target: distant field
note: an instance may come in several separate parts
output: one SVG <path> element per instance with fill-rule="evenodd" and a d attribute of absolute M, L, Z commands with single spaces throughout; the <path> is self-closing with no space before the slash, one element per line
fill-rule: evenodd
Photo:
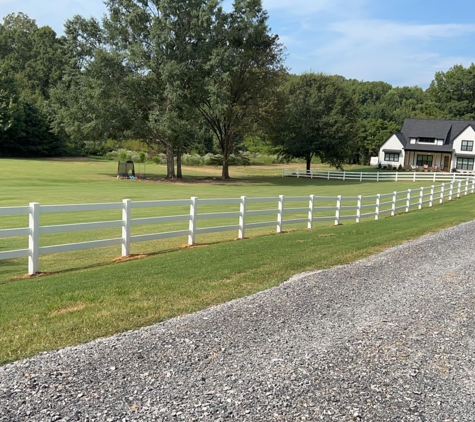
<path fill-rule="evenodd" d="M 323 222 L 313 230 L 306 230 L 303 225 L 283 228 L 290 231 L 281 235 L 268 235 L 273 228 L 258 229 L 248 232 L 249 239 L 235 241 L 237 232 L 197 236 L 198 247 L 184 248 L 187 239 L 174 239 L 133 244 L 132 254 L 146 254 L 140 259 L 124 262 L 114 260 L 121 252 L 115 247 L 41 256 L 40 269 L 51 274 L 34 278 L 20 278 L 26 271 L 26 259 L 0 261 L 0 364 L 25 357 L 43 351 L 80 343 L 99 337 L 139 327 L 253 293 L 276 285 L 292 275 L 303 271 L 320 269 L 351 262 L 412 238 L 475 218 L 475 194 L 431 208 L 377 221 L 369 219 L 357 224 L 349 220 L 338 226 Z M 185 168 L 185 182 L 170 182 L 159 179 L 164 175 L 163 167 L 147 165 L 147 174 L 156 180 L 145 181 L 119 180 L 115 178 L 116 163 L 103 161 L 0 160 L 3 170 L 0 176 L 0 206 L 25 205 L 33 201 L 48 204 L 115 202 L 127 198 L 134 200 L 178 199 L 196 196 L 203 198 L 247 197 L 302 196 L 368 195 L 418 188 L 421 183 L 391 182 L 369 183 L 281 178 L 281 166 L 267 166 L 232 168 L 231 174 L 235 179 L 226 183 L 212 178 L 219 177 L 220 168 Z M 42 244 L 83 241 L 99 235 L 92 232 L 78 232 L 41 237 Z M 105 213 L 76 213 L 73 222 L 121 218 Z M 28 224 L 24 217 L 0 217 L 0 228 L 23 227 Z M 42 224 L 59 224 L 71 222 L 71 214 L 51 214 L 42 219 Z M 25 247 L 26 239 L 0 239 L 0 250 Z M 103 230 L 99 238 L 116 237 L 117 233 Z M 146 226 L 142 230 L 164 231 Z"/>
<path fill-rule="evenodd" d="M 30 202 L 38 202 L 43 205 L 109 202 L 117 202 L 127 198 L 134 200 L 187 199 L 194 195 L 200 198 L 237 198 L 243 195 L 250 197 L 303 196 L 370 195 L 414 188 L 414 182 L 400 182 L 396 183 L 352 182 L 281 178 L 282 166 L 262 166 L 232 167 L 231 172 L 233 180 L 224 182 L 219 179 L 220 167 L 184 167 L 185 180 L 168 181 L 164 179 L 165 167 L 151 164 L 137 168 L 137 173 L 145 171 L 147 180 L 116 180 L 117 163 L 109 161 L 63 159 L 59 160 L 2 160 L 0 206 L 26 205 Z M 118 247 L 98 249 L 41 256 L 40 271 L 51 272 L 83 268 L 116 258 L 121 253 Z M 87 213 L 44 214 L 41 219 L 41 225 L 65 224 L 92 221 L 117 220 L 121 218 L 120 212 L 115 211 Z M 118 229 L 46 235 L 41 236 L 41 246 L 111 238 L 120 236 Z M 186 237 L 132 244 L 132 253 L 137 254 L 162 252 L 182 247 L 186 242 Z M 26 273 L 25 259 L 0 261 L 3 270 L 0 275 L 0 281 Z M 187 206 L 162 209 L 143 209 L 134 211 L 133 217 L 144 217 L 175 214 L 180 215 L 189 213 Z M 140 234 L 187 229 L 187 223 L 171 223 L 159 226 L 139 226 L 132 234 Z M 200 244 L 236 239 L 237 234 L 233 232 L 200 235 L 196 240 Z M 0 240 L 0 250 L 27 248 L 27 237 Z M 0 228 L 26 227 L 26 217 L 1 217 Z M 233 211 L 238 209 L 223 206 L 200 207 L 200 212 Z M 270 228 L 248 230 L 247 237 L 272 233 Z M 285 229 L 304 229 L 305 225 L 285 227 Z M 231 224 L 236 222 L 220 220 L 220 225 Z M 327 169 L 329 167 L 320 165 L 314 168 Z M 263 208 L 269 208 L 269 204 L 263 204 Z M 202 224 L 217 224 L 211 221 Z M 303 168 L 294 164 L 294 168 Z"/>

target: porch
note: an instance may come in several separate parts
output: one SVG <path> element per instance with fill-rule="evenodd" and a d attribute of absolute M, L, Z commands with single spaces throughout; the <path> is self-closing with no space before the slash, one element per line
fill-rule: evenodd
<path fill-rule="evenodd" d="M 404 168 L 409 170 L 430 171 L 441 171 L 450 172 L 451 168 L 452 154 L 444 152 L 436 153 L 438 152 L 412 151 L 406 151 L 404 163 Z"/>

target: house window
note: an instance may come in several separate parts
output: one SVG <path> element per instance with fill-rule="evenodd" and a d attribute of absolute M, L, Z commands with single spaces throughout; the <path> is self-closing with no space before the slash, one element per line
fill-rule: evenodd
<path fill-rule="evenodd" d="M 399 153 L 387 153 L 386 151 L 384 159 L 385 161 L 394 162 L 398 162 L 399 160 Z"/>
<path fill-rule="evenodd" d="M 433 156 L 431 155 L 417 155 L 417 159 L 416 164 L 418 166 L 422 166 L 427 165 L 428 167 L 432 167 L 433 160 Z"/>
<path fill-rule="evenodd" d="M 474 159 L 472 158 L 459 158 L 461 157 L 457 158 L 456 169 L 461 170 L 473 170 L 474 166 Z"/>
<path fill-rule="evenodd" d="M 473 151 L 473 141 L 470 141 L 462 140 L 461 150 L 464 151 Z"/>
<path fill-rule="evenodd" d="M 435 143 L 435 138 L 421 137 L 418 138 L 419 143 Z"/>

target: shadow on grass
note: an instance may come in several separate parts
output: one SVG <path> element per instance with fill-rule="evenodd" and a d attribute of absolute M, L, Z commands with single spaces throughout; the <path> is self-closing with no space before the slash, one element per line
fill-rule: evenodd
<path fill-rule="evenodd" d="M 248 178 L 244 177 L 237 177 L 226 180 L 216 177 L 192 175 L 179 179 L 167 179 L 163 177 L 153 175 L 144 179 L 119 179 L 125 183 L 146 183 L 169 184 L 200 184 L 226 186 L 237 184 L 246 184 L 267 185 L 288 187 L 297 186 L 307 186 L 311 187 L 320 186 L 347 186 L 352 184 L 357 185 L 363 183 L 357 180 L 333 180 L 289 177 L 271 176 L 253 176 Z M 100 173 L 101 176 L 108 176 L 115 179 L 117 178 L 115 174 Z M 380 181 L 379 184 L 388 183 L 394 183 L 391 181 Z"/>
<path fill-rule="evenodd" d="M 233 243 L 237 241 L 243 241 L 251 239 L 274 236 L 278 236 L 279 233 L 269 233 L 246 237 L 243 239 L 238 239 L 218 240 L 210 242 L 197 243 L 191 246 L 186 244 L 177 247 L 146 253 L 132 254 L 125 257 L 119 256 L 115 258 L 82 266 L 71 267 L 53 271 L 40 272 L 33 275 L 23 274 L 25 275 L 18 275 L 21 271 L 11 269 L 12 276 L 7 279 L 0 281 L 0 285 L 5 285 L 20 280 L 28 279 L 32 280 L 44 279 L 45 277 L 63 274 L 68 274 L 96 268 L 105 268 L 115 265 L 127 263 L 134 260 L 144 259 L 157 256 L 166 255 L 186 250 L 207 247 L 215 245 L 221 245 Z M 291 233 L 298 230 L 284 230 L 281 234 Z M 20 263 L 13 266 L 16 268 L 20 267 Z M 24 264 L 22 267 L 25 268 Z"/>

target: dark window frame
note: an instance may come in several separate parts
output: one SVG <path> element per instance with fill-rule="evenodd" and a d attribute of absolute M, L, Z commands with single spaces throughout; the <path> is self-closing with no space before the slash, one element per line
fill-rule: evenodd
<path fill-rule="evenodd" d="M 399 162 L 400 153 L 385 152 L 384 161 L 393 162 Z M 391 158 L 392 156 L 392 160 Z"/>
<path fill-rule="evenodd" d="M 461 147 L 461 151 L 473 151 L 473 147 L 474 141 L 464 140 L 462 140 Z"/>
<path fill-rule="evenodd" d="M 431 155 L 419 155 L 419 153 L 416 157 L 416 165 L 418 166 L 422 166 L 427 165 L 428 167 L 432 167 L 433 161 L 433 156 Z"/>
<path fill-rule="evenodd" d="M 474 165 L 475 159 L 473 158 L 457 157 L 456 168 L 458 170 L 467 170 L 471 171 L 474 169 Z"/>
<path fill-rule="evenodd" d="M 436 138 L 423 137 L 419 137 L 418 140 L 419 143 L 436 143 Z"/>

